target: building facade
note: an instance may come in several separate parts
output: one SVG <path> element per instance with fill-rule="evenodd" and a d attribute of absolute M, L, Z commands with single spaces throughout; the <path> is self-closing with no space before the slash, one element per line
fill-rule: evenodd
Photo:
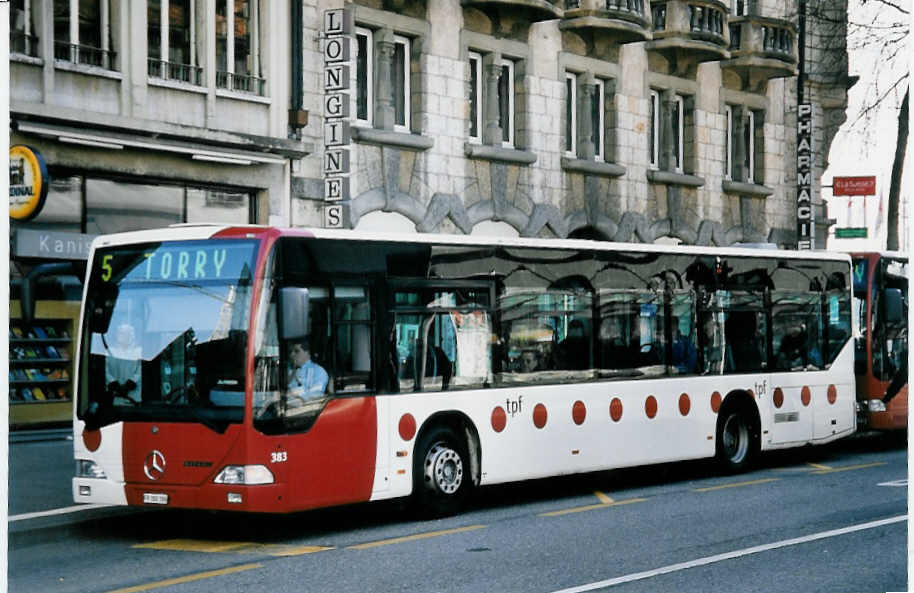
<path fill-rule="evenodd" d="M 695 244 L 772 243 L 797 246 L 797 163 L 796 159 L 798 46 L 797 5 L 785 0 L 663 0 L 442 0 L 364 0 L 353 3 L 325 2 L 305 3 L 316 27 L 305 30 L 305 101 L 315 123 L 304 131 L 316 151 L 292 177 L 291 224 L 324 226 L 327 207 L 342 207 L 339 223 L 347 228 L 552 237 L 585 237 L 619 241 L 678 241 Z M 330 37 L 321 17 L 333 9 L 345 9 L 349 43 L 346 123 L 352 128 L 342 148 L 348 155 L 348 194 L 329 196 L 324 184 L 341 146 L 327 142 L 325 102 L 337 90 L 327 90 L 327 72 L 336 65 L 324 54 Z M 824 118 L 843 117 L 847 89 L 819 86 L 807 93 L 816 132 L 812 178 L 818 182 L 834 131 L 821 133 Z M 820 215 L 817 245 L 824 248 L 824 221 Z"/>

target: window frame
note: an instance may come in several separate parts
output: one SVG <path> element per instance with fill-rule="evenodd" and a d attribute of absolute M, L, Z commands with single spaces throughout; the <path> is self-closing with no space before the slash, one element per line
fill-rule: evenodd
<path fill-rule="evenodd" d="M 189 11 L 188 17 L 190 37 L 188 43 L 189 59 L 187 63 L 179 63 L 170 61 L 170 35 L 171 31 L 170 8 L 171 0 L 160 0 L 159 39 L 158 58 L 150 57 L 151 52 L 147 52 L 147 74 L 151 78 L 184 82 L 198 86 L 203 84 L 202 67 L 198 66 L 196 14 L 196 0 L 188 1 Z M 190 80 L 180 75 L 172 76 L 172 66 L 175 72 L 182 73 L 184 68 L 188 68 L 190 75 Z M 159 62 L 158 73 L 152 74 L 154 62 Z M 149 41 L 149 36 L 147 32 L 147 47 L 151 47 Z M 149 27 L 147 22 L 147 31 Z"/>
<path fill-rule="evenodd" d="M 730 8 L 732 15 L 737 16 L 750 16 L 749 0 L 732 0 Z M 742 10 L 740 10 L 740 5 L 742 6 Z"/>
<path fill-rule="evenodd" d="M 578 141 L 577 126 L 578 94 L 577 96 L 578 73 L 567 71 L 565 73 L 565 88 L 566 92 L 565 111 L 565 142 L 564 151 L 565 155 L 574 158 L 577 156 L 577 145 Z"/>
<path fill-rule="evenodd" d="M 250 39 L 249 56 L 251 63 L 250 71 L 242 74 L 235 72 L 235 16 L 233 0 L 216 0 L 217 4 L 225 2 L 226 17 L 225 52 L 225 70 L 220 70 L 218 62 L 218 51 L 215 65 L 216 73 L 216 88 L 231 92 L 240 92 L 261 96 L 265 96 L 265 79 L 261 76 L 260 63 L 260 0 L 249 0 L 249 10 L 247 31 Z M 254 90 L 238 88 L 235 81 L 238 76 L 258 85 Z M 217 30 L 213 41 L 217 45 L 220 37 Z"/>
<path fill-rule="evenodd" d="M 514 148 L 515 144 L 515 92 L 516 92 L 514 79 L 515 73 L 515 64 L 512 60 L 503 57 L 497 62 L 501 69 L 501 74 L 499 78 L 497 102 L 499 115 L 499 124 L 502 128 L 502 133 L 501 146 L 508 148 Z M 505 91 L 507 95 L 507 113 L 502 115 L 501 77 L 505 76 L 507 70 L 507 78 Z M 501 125 L 503 122 L 503 115 L 506 125 Z M 504 137 L 507 132 L 507 139 Z"/>
<path fill-rule="evenodd" d="M 743 128 L 743 132 L 745 141 L 745 148 L 746 152 L 744 164 L 745 168 L 745 181 L 749 183 L 755 183 L 755 112 L 750 109 L 746 109 L 746 117 Z"/>
<path fill-rule="evenodd" d="M 674 94 L 674 110 L 671 116 L 673 119 L 673 144 L 674 150 L 673 154 L 675 163 L 672 166 L 672 170 L 678 173 L 683 173 L 684 169 L 684 135 L 685 129 L 684 125 L 685 115 L 685 101 L 683 96 L 679 94 Z"/>
<path fill-rule="evenodd" d="M 649 122 L 650 128 L 649 133 L 648 150 L 649 164 L 652 169 L 659 169 L 660 139 L 660 92 L 651 88 L 649 95 Z"/>
<path fill-rule="evenodd" d="M 399 45 L 403 47 L 403 55 L 400 64 L 403 70 L 403 124 L 397 123 L 400 115 L 397 111 L 396 106 L 396 100 L 393 101 L 395 112 L 394 117 L 395 121 L 394 126 L 394 130 L 400 132 L 409 133 L 411 129 L 411 87 L 410 82 L 411 66 L 411 40 L 407 37 L 395 33 L 394 38 L 394 46 Z M 397 78 L 395 76 L 397 63 L 395 50 L 391 69 L 392 79 Z M 391 85 L 393 92 L 395 98 L 399 90 L 392 80 Z"/>
<path fill-rule="evenodd" d="M 468 138 L 471 143 L 478 144 L 483 144 L 483 128 L 484 120 L 483 116 L 484 108 L 482 86 L 483 88 L 483 57 L 481 53 L 473 51 L 468 51 L 467 60 L 469 71 L 469 78 L 468 82 L 469 90 L 469 101 L 471 106 L 475 103 L 476 108 L 475 119 L 473 112 L 469 113 L 470 123 L 468 131 Z M 476 134 L 473 134 L 473 124 L 475 124 Z M 475 87 L 473 83 L 473 75 L 475 72 Z"/>
<path fill-rule="evenodd" d="M 364 27 L 356 26 L 354 35 L 356 55 L 355 82 L 355 89 L 354 98 L 356 102 L 355 117 L 355 123 L 369 126 L 373 125 L 374 97 L 374 31 Z M 358 67 L 359 51 L 358 37 L 364 37 L 366 50 L 364 91 L 359 87 L 363 82 L 360 78 Z M 360 96 L 365 96 L 366 109 L 364 118 L 360 117 L 358 106 Z"/>
<path fill-rule="evenodd" d="M 605 81 L 600 78 L 595 78 L 594 102 L 591 109 L 596 109 L 596 117 L 592 124 L 592 132 L 594 135 L 594 160 L 599 161 L 605 161 Z"/>
<path fill-rule="evenodd" d="M 51 30 L 53 37 L 53 48 L 54 59 L 75 64 L 98 67 L 113 71 L 116 52 L 111 49 L 110 27 L 110 6 L 111 0 L 98 0 L 98 21 L 92 25 L 97 25 L 100 43 L 98 48 L 81 43 L 80 35 L 79 0 L 68 0 L 68 15 L 67 19 L 68 33 L 66 40 L 58 40 L 56 33 L 56 24 L 52 21 Z M 91 56 L 93 51 L 99 53 L 98 63 L 90 59 L 83 59 L 83 54 Z M 52 20 L 54 18 L 54 2 L 47 0 L 51 5 L 50 11 Z M 59 47 L 66 47 L 66 52 L 59 51 Z M 67 57 L 60 57 L 65 53 Z"/>
<path fill-rule="evenodd" d="M 725 106 L 726 126 L 726 156 L 725 173 L 724 177 L 729 180 L 733 180 L 733 150 L 734 146 L 733 139 L 733 107 L 729 104 Z"/>

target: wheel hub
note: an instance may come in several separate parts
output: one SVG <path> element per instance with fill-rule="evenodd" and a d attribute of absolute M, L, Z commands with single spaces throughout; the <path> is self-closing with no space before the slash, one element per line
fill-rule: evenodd
<path fill-rule="evenodd" d="M 429 489 L 446 494 L 454 494 L 461 487 L 463 475 L 463 466 L 461 457 L 456 451 L 448 447 L 443 443 L 436 443 L 429 451 L 425 461 L 425 484 Z"/>

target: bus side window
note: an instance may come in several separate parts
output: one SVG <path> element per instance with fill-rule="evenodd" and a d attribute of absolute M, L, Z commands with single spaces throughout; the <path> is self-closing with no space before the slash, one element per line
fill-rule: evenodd
<path fill-rule="evenodd" d="M 335 359 L 331 375 L 333 388 L 335 393 L 368 391 L 371 387 L 371 350 L 373 330 L 372 309 L 368 287 L 334 287 L 334 329 Z"/>

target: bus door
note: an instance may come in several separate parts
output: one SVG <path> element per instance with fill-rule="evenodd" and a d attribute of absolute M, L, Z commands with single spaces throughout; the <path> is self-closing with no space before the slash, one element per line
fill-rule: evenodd
<path fill-rule="evenodd" d="M 352 284 L 296 287 L 306 300 L 307 320 L 301 320 L 302 327 L 297 330 L 286 327 L 275 338 L 276 369 L 275 383 L 267 389 L 255 389 L 254 410 L 254 429 L 266 435 L 270 453 L 279 452 L 288 470 L 284 473 L 289 483 L 293 508 L 302 508 L 365 500 L 369 498 L 373 486 L 377 444 L 377 424 L 372 367 L 372 349 L 374 325 L 370 286 Z M 286 306 L 270 306 L 267 315 L 293 315 Z M 263 324 L 267 328 L 283 325 L 279 319 Z"/>

